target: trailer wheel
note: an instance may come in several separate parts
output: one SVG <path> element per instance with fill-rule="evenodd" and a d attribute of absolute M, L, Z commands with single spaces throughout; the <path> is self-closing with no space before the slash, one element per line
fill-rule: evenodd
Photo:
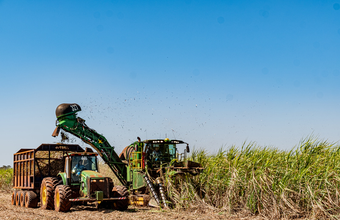
<path fill-rule="evenodd" d="M 52 210 L 54 207 L 54 191 L 56 186 L 58 182 L 58 179 L 53 177 L 47 177 L 43 179 L 40 190 L 40 194 L 41 208 L 43 209 L 47 209 Z"/>
<path fill-rule="evenodd" d="M 28 208 L 35 208 L 37 207 L 38 199 L 37 194 L 35 192 L 31 191 L 27 191 L 25 194 L 25 207 Z"/>
<path fill-rule="evenodd" d="M 20 206 L 20 197 L 21 191 L 17 191 L 15 197 L 15 202 L 16 206 Z"/>
<path fill-rule="evenodd" d="M 64 212 L 69 211 L 71 207 L 71 203 L 69 200 L 72 194 L 72 191 L 70 187 L 65 185 L 58 185 L 55 190 L 54 201 L 54 207 L 57 212 Z"/>
<path fill-rule="evenodd" d="M 126 199 L 118 200 L 113 202 L 113 208 L 117 210 L 123 211 L 127 209 L 129 205 L 128 195 L 129 195 L 127 188 L 124 186 L 116 186 L 112 188 L 114 189 L 113 190 L 114 196 L 121 197 L 126 197 Z"/>
<path fill-rule="evenodd" d="M 26 191 L 20 191 L 20 205 L 21 207 L 25 207 L 25 199 Z"/>
<path fill-rule="evenodd" d="M 12 192 L 12 198 L 11 203 L 12 205 L 16 205 L 16 197 L 17 191 L 16 190 Z"/>

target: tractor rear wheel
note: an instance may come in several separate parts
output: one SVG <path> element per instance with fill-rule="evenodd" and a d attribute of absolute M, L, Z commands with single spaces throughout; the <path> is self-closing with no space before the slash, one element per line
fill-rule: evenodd
<path fill-rule="evenodd" d="M 27 191 L 25 195 L 25 207 L 28 208 L 35 208 L 37 207 L 38 199 L 37 194 L 35 192 L 31 191 Z"/>
<path fill-rule="evenodd" d="M 12 205 L 16 205 L 16 197 L 17 191 L 13 191 L 12 194 L 12 198 L 11 203 Z"/>
<path fill-rule="evenodd" d="M 129 194 L 127 188 L 124 186 L 117 186 L 113 187 L 113 190 L 112 190 L 115 197 L 125 197 L 125 199 L 117 200 L 113 202 L 113 208 L 117 210 L 123 211 L 127 209 L 129 205 L 129 201 L 128 196 Z"/>
<path fill-rule="evenodd" d="M 40 190 L 40 194 L 41 208 L 43 209 L 47 209 L 52 210 L 54 207 L 54 192 L 57 182 L 58 184 L 58 179 L 54 177 L 47 177 L 43 179 Z"/>
<path fill-rule="evenodd" d="M 21 207 L 25 207 L 25 197 L 26 191 L 20 191 L 20 205 Z"/>
<path fill-rule="evenodd" d="M 21 191 L 17 191 L 15 197 L 15 202 L 16 206 L 20 206 L 20 197 Z"/>
<path fill-rule="evenodd" d="M 54 207 L 57 212 L 64 212 L 69 211 L 71 207 L 71 203 L 69 200 L 72 194 L 72 191 L 70 187 L 65 185 L 58 185 L 55 190 L 54 201 Z"/>

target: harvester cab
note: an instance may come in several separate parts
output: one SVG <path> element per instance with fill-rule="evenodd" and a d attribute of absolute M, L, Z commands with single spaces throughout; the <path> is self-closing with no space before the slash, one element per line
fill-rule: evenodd
<path fill-rule="evenodd" d="M 133 143 L 126 147 L 120 155 L 120 159 L 122 159 L 129 167 L 135 170 L 143 170 L 153 177 L 159 175 L 160 170 L 166 171 L 173 170 L 172 175 L 187 173 L 194 175 L 199 174 L 203 170 L 202 166 L 198 163 L 193 162 L 188 160 L 187 155 L 190 151 L 189 144 L 180 140 L 170 140 L 169 138 L 161 139 L 154 139 L 141 141 L 138 137 L 139 140 Z M 180 149 L 182 149 L 181 145 L 184 146 L 184 152 L 180 153 Z"/>
<path fill-rule="evenodd" d="M 163 165 L 166 164 L 170 164 L 173 160 L 173 162 L 180 161 L 185 161 L 187 158 L 187 153 L 189 153 L 189 144 L 179 140 L 171 140 L 167 138 L 163 140 L 162 139 L 148 140 L 143 141 L 145 144 L 145 158 L 147 161 L 149 167 L 152 168 L 158 168 Z M 177 148 L 178 143 L 179 144 L 185 144 L 186 146 L 184 153 L 179 153 L 179 151 Z"/>
<path fill-rule="evenodd" d="M 165 139 L 163 142 L 163 140 L 155 141 L 157 143 L 149 142 L 146 145 L 146 153 L 148 161 L 149 161 L 156 166 L 160 167 L 159 166 L 164 163 L 169 163 L 171 160 L 176 159 L 176 145 L 169 143 L 169 139 Z"/>

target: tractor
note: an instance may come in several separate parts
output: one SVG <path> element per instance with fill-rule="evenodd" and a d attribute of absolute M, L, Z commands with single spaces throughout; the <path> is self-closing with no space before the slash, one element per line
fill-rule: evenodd
<path fill-rule="evenodd" d="M 37 207 L 40 202 L 41 209 L 53 209 L 59 212 L 64 212 L 70 210 L 72 204 L 79 204 L 92 203 L 98 207 L 99 205 L 109 207 L 113 209 L 126 210 L 129 204 L 127 187 L 121 186 L 114 186 L 112 179 L 108 177 L 105 177 L 98 172 L 97 153 L 94 153 L 89 147 L 84 150 L 78 145 L 66 144 L 58 144 L 42 144 L 36 149 L 22 149 L 14 154 L 14 171 L 12 201 L 13 205 L 29 207 Z"/>

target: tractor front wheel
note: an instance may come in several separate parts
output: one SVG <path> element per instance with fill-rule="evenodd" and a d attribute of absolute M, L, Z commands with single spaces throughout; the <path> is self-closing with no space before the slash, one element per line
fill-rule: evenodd
<path fill-rule="evenodd" d="M 58 181 L 58 179 L 53 177 L 47 177 L 43 179 L 40 190 L 40 194 L 41 208 L 43 209 L 47 209 L 52 210 L 54 207 L 54 194 L 55 186 L 57 185 Z"/>
<path fill-rule="evenodd" d="M 71 207 L 71 203 L 69 200 L 72 194 L 72 191 L 70 187 L 65 185 L 58 185 L 55 190 L 54 201 L 54 205 L 55 211 L 60 212 L 64 212 L 69 211 Z"/>
<path fill-rule="evenodd" d="M 127 209 L 129 205 L 129 200 L 128 198 L 129 194 L 127 188 L 124 186 L 117 186 L 113 187 L 113 190 L 112 190 L 115 197 L 125 197 L 125 199 L 117 200 L 113 202 L 113 208 L 117 210 L 123 211 Z"/>

